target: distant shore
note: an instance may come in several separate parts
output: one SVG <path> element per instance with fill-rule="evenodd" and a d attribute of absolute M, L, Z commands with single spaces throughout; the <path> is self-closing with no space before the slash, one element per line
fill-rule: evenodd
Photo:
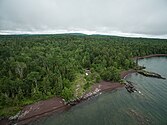
<path fill-rule="evenodd" d="M 36 103 L 29 105 L 25 106 L 21 112 L 21 115 L 19 115 L 17 122 L 18 125 L 22 124 L 26 124 L 32 121 L 37 119 L 38 118 L 43 117 L 49 115 L 50 115 L 54 112 L 57 113 L 55 112 L 59 113 L 69 109 L 72 106 L 65 104 L 63 99 L 59 97 L 55 97 L 47 100 L 41 101 L 40 101 Z M 85 93 L 84 95 L 85 95 L 90 92 L 92 93 L 97 91 L 95 90 L 98 90 L 98 93 L 102 93 L 101 92 L 114 90 L 119 88 L 124 87 L 124 85 L 119 83 L 120 82 L 110 82 L 102 81 L 99 83 L 95 84 L 91 87 L 90 91 Z M 153 57 L 158 57 L 167 56 L 167 54 L 153 54 L 155 55 L 150 55 L 139 57 L 135 57 L 132 59 L 141 59 Z M 123 70 L 120 74 L 121 79 L 123 79 L 128 75 L 132 73 L 135 73 L 136 71 L 132 69 L 124 71 Z M 92 96 L 94 96 L 93 94 Z M 1 124 L 1 120 L 0 122 Z"/>

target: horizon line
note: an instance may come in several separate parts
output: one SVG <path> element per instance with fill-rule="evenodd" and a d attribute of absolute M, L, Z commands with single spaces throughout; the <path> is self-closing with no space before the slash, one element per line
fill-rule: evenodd
<path fill-rule="evenodd" d="M 146 38 L 161 39 L 167 39 L 167 34 L 163 35 L 159 35 L 143 34 L 129 33 L 125 33 L 116 31 L 108 32 L 109 33 L 105 32 L 107 33 L 103 32 L 91 31 L 83 30 L 85 31 L 78 31 L 70 30 L 72 31 L 63 30 L 59 30 L 55 31 L 57 30 L 40 31 L 20 31 L 14 30 L 16 31 L 8 30 L 2 30 L 4 31 L 0 31 L 0 35 L 49 35 L 64 34 L 76 34 L 74 33 L 78 34 L 91 35 L 99 35 L 114 36 L 124 37 L 139 38 Z"/>

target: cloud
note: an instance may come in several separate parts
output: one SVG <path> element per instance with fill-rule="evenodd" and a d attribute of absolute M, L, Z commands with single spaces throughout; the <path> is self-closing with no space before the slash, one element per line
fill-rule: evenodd
<path fill-rule="evenodd" d="M 138 34 L 152 36 L 165 36 L 167 33 L 167 0 L 105 0 L 0 0 L 0 32 L 3 33 L 10 31 L 17 32 L 17 31 L 22 32 L 50 32 L 50 31 L 54 32 L 65 31 L 69 32 L 73 31 L 77 32 L 81 31 L 85 31 L 102 33 L 106 33 L 106 34 L 115 32 L 119 33 L 128 34 Z"/>

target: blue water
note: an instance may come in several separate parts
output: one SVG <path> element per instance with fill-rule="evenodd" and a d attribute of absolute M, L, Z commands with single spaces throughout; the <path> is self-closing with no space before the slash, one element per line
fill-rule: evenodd
<path fill-rule="evenodd" d="M 139 92 L 132 93 L 128 93 L 125 88 L 118 89 L 111 92 L 106 92 L 99 96 L 83 102 L 60 114 L 55 113 L 55 114 L 45 117 L 31 123 L 29 124 L 36 125 L 167 125 L 167 80 L 146 77 L 135 73 L 127 76 L 126 79 L 131 81 L 135 83 L 134 85 Z M 146 66 L 146 69 L 150 71 L 156 72 L 167 78 L 167 57 L 154 57 L 151 58 L 139 60 L 139 64 Z"/>

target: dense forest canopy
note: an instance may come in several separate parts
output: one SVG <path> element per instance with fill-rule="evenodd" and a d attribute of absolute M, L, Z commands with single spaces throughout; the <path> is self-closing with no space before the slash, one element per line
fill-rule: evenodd
<path fill-rule="evenodd" d="M 71 34 L 62 34 L 60 35 L 26 35 L 4 36 L 0 36 L 0 83 L 0 115 L 8 115 L 19 108 L 21 106 L 32 103 L 36 101 L 49 98 L 53 96 L 60 96 L 68 101 L 68 100 L 80 97 L 86 89 L 88 89 L 91 85 L 100 81 L 101 80 L 116 81 L 120 81 L 120 71 L 132 68 L 136 65 L 135 64 L 132 59 L 132 57 L 153 54 L 167 54 L 167 40 L 159 39 L 133 38 L 128 38 L 112 36 L 89 35 Z"/>

